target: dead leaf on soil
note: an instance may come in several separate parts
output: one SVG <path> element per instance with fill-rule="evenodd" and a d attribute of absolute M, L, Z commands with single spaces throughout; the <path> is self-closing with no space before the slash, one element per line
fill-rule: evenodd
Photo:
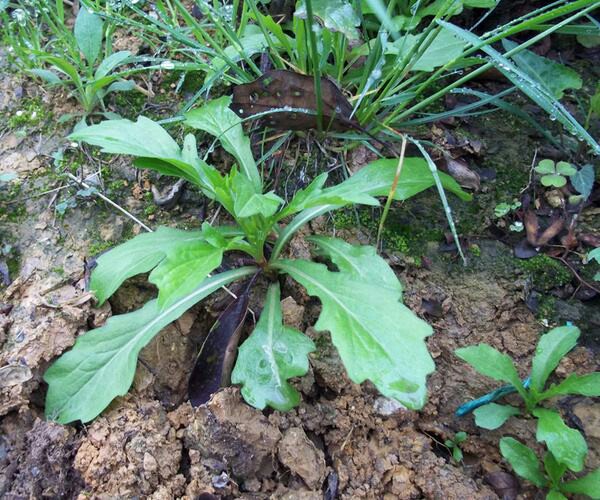
<path fill-rule="evenodd" d="M 234 86 L 232 109 L 243 118 L 267 111 L 283 110 L 264 116 L 265 123 L 272 128 L 287 130 L 302 130 L 317 128 L 317 110 L 314 77 L 285 70 L 272 70 L 266 72 L 256 81 L 246 84 Z M 321 90 L 323 117 L 323 127 L 336 130 L 347 130 L 358 124 L 351 119 L 352 107 L 334 82 L 326 78 L 321 78 Z M 306 114 L 299 111 L 286 111 L 285 108 L 306 110 Z"/>
<path fill-rule="evenodd" d="M 462 187 L 478 191 L 480 188 L 480 177 L 477 173 L 470 169 L 466 162 L 461 160 L 457 160 L 447 157 L 446 160 L 446 167 L 448 172 Z"/>
<path fill-rule="evenodd" d="M 209 400 L 212 394 L 222 387 L 229 385 L 231 373 L 236 354 L 241 332 L 248 309 L 249 294 L 250 286 L 248 286 L 244 292 L 231 302 L 227 308 L 223 311 L 210 331 L 202 346 L 189 380 L 188 387 L 188 393 L 191 404 L 195 407 L 202 405 Z"/>
<path fill-rule="evenodd" d="M 519 484 L 516 478 L 511 474 L 501 471 L 500 471 L 490 473 L 485 476 L 485 480 L 494 490 L 498 496 L 504 500 L 511 500 L 516 499 L 519 491 Z"/>
<path fill-rule="evenodd" d="M 565 222 L 563 218 L 555 219 L 544 231 L 540 232 L 539 220 L 535 212 L 530 210 L 525 213 L 524 222 L 527 236 L 527 240 L 530 245 L 534 247 L 538 247 L 546 245 L 549 241 L 559 234 L 559 232 L 563 229 Z"/>

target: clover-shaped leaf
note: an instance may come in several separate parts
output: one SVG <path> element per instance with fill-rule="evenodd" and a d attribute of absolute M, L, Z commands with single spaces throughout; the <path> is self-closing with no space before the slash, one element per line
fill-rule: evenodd
<path fill-rule="evenodd" d="M 542 185 L 546 187 L 553 187 L 560 188 L 566 185 L 566 176 L 571 176 L 577 173 L 577 171 L 569 162 L 561 161 L 555 164 L 551 159 L 544 159 L 539 162 L 535 169 L 537 173 L 542 174 L 541 181 Z"/>
<path fill-rule="evenodd" d="M 561 175 L 568 176 L 569 176 L 573 175 L 577 173 L 577 169 L 573 167 L 570 163 L 563 161 L 559 161 L 556 165 L 556 172 Z"/>
<path fill-rule="evenodd" d="M 543 159 L 545 160 L 541 160 L 535 168 L 535 172 L 542 174 L 553 174 L 556 172 L 555 165 L 554 161 L 553 161 L 549 159 Z"/>

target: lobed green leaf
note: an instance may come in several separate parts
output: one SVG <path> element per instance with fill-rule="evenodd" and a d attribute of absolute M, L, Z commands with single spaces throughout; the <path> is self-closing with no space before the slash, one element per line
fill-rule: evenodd
<path fill-rule="evenodd" d="M 134 378 L 138 353 L 160 330 L 179 317 L 193 305 L 219 288 L 233 281 L 255 273 L 256 267 L 244 267 L 208 278 L 193 291 L 181 297 L 167 308 L 161 308 L 156 300 L 152 300 L 139 310 L 110 318 L 103 327 L 93 330 L 79 337 L 71 350 L 61 356 L 44 374 L 44 379 L 49 385 L 46 401 L 46 414 L 48 418 L 64 424 L 77 420 L 84 422 L 90 421 L 106 408 L 115 397 L 126 394 Z"/>
<path fill-rule="evenodd" d="M 569 469 L 575 472 L 581 471 L 588 451 L 586 441 L 582 435 L 578 430 L 568 427 L 564 422 L 559 414 L 553 411 L 541 408 L 536 408 L 532 413 L 538 420 L 536 439 L 541 442 L 545 442 L 548 449 L 553 455 L 559 463 L 566 465 Z"/>
<path fill-rule="evenodd" d="M 262 182 L 251 150 L 249 138 L 243 132 L 240 119 L 229 107 L 231 100 L 230 96 L 223 97 L 209 101 L 200 108 L 185 113 L 185 123 L 189 126 L 206 132 L 216 137 L 227 152 L 234 156 L 238 163 L 241 172 L 251 181 L 256 193 L 262 192 Z"/>
<path fill-rule="evenodd" d="M 264 409 L 267 405 L 281 411 L 288 411 L 300 402 L 300 394 L 287 380 L 292 377 L 305 375 L 308 370 L 308 354 L 316 349 L 312 340 L 296 330 L 283 325 L 280 297 L 279 283 L 273 283 L 269 288 L 258 324 L 250 336 L 240 347 L 237 361 L 231 379 L 233 384 L 242 384 L 241 392 L 247 402 L 258 409 Z"/>
<path fill-rule="evenodd" d="M 504 437 L 500 439 L 500 448 L 502 456 L 508 461 L 515 472 L 520 476 L 526 479 L 535 485 L 541 488 L 547 485 L 547 481 L 540 469 L 540 464 L 533 450 L 511 437 Z"/>
<path fill-rule="evenodd" d="M 313 240 L 319 247 L 320 252 L 335 261 L 340 270 L 336 272 L 329 271 L 325 265 L 303 260 L 282 260 L 274 262 L 272 266 L 289 275 L 305 287 L 310 295 L 319 297 L 322 303 L 322 311 L 315 326 L 319 330 L 328 330 L 350 377 L 356 384 L 370 379 L 384 396 L 394 398 L 410 408 L 422 408 L 426 399 L 426 376 L 434 370 L 434 363 L 427 350 L 424 339 L 432 333 L 431 327 L 412 313 L 401 301 L 402 288 L 393 272 L 377 254 L 374 247 L 355 247 L 337 239 L 321 237 Z M 344 253 L 344 260 L 338 255 Z"/>

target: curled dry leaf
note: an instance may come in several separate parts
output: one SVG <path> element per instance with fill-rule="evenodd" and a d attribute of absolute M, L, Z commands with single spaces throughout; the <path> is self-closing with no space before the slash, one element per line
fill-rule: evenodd
<path fill-rule="evenodd" d="M 469 167 L 464 161 L 447 158 L 446 161 L 446 168 L 449 174 L 463 187 L 477 191 L 480 189 L 480 178 L 478 174 L 469 168 Z"/>
<path fill-rule="evenodd" d="M 202 346 L 189 380 L 188 387 L 188 393 L 191 404 L 196 407 L 208 401 L 212 394 L 220 388 L 229 384 L 232 369 L 234 363 L 241 332 L 248 309 L 250 285 L 222 312 L 214 326 L 208 334 Z"/>
<path fill-rule="evenodd" d="M 532 211 L 530 210 L 525 213 L 524 221 L 527 237 L 527 241 L 531 246 L 536 247 L 544 246 L 552 239 L 559 234 L 564 227 L 565 223 L 564 219 L 560 218 L 554 220 L 544 231 L 540 232 L 539 221 L 537 215 Z"/>
<path fill-rule="evenodd" d="M 502 471 L 490 472 L 485 476 L 485 480 L 494 490 L 498 496 L 504 500 L 511 500 L 516 499 L 519 492 L 519 482 L 513 475 Z"/>
<path fill-rule="evenodd" d="M 242 118 L 269 111 L 277 111 L 264 116 L 265 123 L 272 128 L 288 130 L 302 130 L 317 128 L 317 105 L 314 81 L 314 77 L 285 70 L 271 70 L 253 82 L 234 86 L 232 108 Z M 336 84 L 331 79 L 321 78 L 321 92 L 323 116 L 323 125 L 326 129 L 331 122 L 330 128 L 336 130 L 344 130 L 359 125 L 350 118 L 353 109 Z"/>

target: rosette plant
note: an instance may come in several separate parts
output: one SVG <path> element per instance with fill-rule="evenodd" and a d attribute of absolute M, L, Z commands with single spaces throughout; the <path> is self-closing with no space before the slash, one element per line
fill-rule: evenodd
<path fill-rule="evenodd" d="M 355 246 L 333 237 L 319 236 L 309 238 L 322 262 L 329 261 L 329 265 L 308 260 L 283 258 L 285 247 L 296 231 L 315 217 L 351 204 L 379 205 L 377 198 L 388 195 L 396 179 L 395 199 L 405 200 L 434 185 L 435 180 L 425 160 L 418 158 L 404 158 L 401 176 L 396 180 L 398 159 L 383 159 L 373 162 L 339 184 L 325 188 L 327 173 L 321 174 L 286 202 L 274 192 L 263 192 L 263 182 L 238 116 L 229 109 L 230 97 L 222 97 L 186 114 L 185 124 L 213 135 L 237 163 L 225 175 L 199 157 L 194 134 L 186 135 L 181 148 L 159 124 L 140 116 L 137 121 L 109 120 L 73 133 L 70 139 L 102 147 L 105 153 L 133 155 L 135 166 L 186 179 L 229 213 L 232 224 L 216 227 L 205 222 L 200 230 L 188 231 L 167 227 L 139 235 L 100 256 L 92 273 L 90 287 L 100 304 L 107 300 L 128 277 L 149 272 L 149 281 L 158 287 L 158 296 L 136 311 L 111 317 L 106 324 L 79 337 L 72 349 L 61 356 L 44 374 L 49 386 L 45 408 L 48 417 L 62 423 L 93 420 L 116 397 L 127 393 L 134 378 L 138 353 L 161 330 L 195 304 L 223 286 L 261 273 L 271 281 L 259 322 L 240 348 L 231 380 L 242 386 L 242 395 L 253 407 L 287 410 L 298 404 L 300 396 L 288 380 L 308 371 L 308 353 L 315 348 L 309 337 L 282 324 L 279 277 L 287 274 L 322 302 L 322 310 L 314 328 L 329 332 L 352 382 L 372 381 L 380 393 L 417 410 L 426 400 L 426 376 L 435 369 L 424 340 L 433 330 L 402 303 L 402 286 L 393 271 L 371 246 Z M 253 264 L 217 273 L 225 253 L 243 252 L 252 258 Z M 451 177 L 439 173 L 443 186 L 463 199 L 468 197 Z"/>

